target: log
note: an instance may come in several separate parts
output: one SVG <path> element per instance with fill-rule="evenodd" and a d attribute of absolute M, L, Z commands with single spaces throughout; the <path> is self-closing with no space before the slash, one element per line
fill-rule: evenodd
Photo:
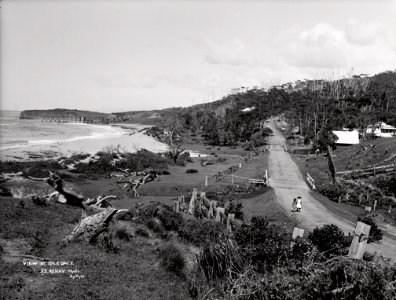
<path fill-rule="evenodd" d="M 50 172 L 50 176 L 47 178 L 38 178 L 30 177 L 30 179 L 44 181 L 53 187 L 64 199 L 63 203 L 69 205 L 79 207 L 82 209 L 82 216 L 80 222 L 67 237 L 63 238 L 63 242 L 69 242 L 82 239 L 90 243 L 94 242 L 99 234 L 106 230 L 107 230 L 109 224 L 113 217 L 119 210 L 113 208 L 107 199 L 111 198 L 115 198 L 115 196 L 99 197 L 96 199 L 87 199 L 71 190 L 65 188 L 64 181 L 60 178 L 58 174 Z M 101 206 L 106 206 L 105 208 Z"/>

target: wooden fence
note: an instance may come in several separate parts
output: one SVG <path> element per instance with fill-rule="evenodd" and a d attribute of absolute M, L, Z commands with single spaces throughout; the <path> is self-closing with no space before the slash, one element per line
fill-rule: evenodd
<path fill-rule="evenodd" d="M 307 173 L 306 179 L 310 187 L 314 190 L 316 189 L 315 182 L 313 178 L 308 174 L 310 173 Z"/>
<path fill-rule="evenodd" d="M 396 174 L 396 163 L 393 163 L 393 164 L 381 166 L 377 166 L 373 165 L 372 167 L 365 168 L 352 170 L 336 172 L 336 175 L 341 176 L 349 175 L 362 176 L 367 176 L 380 174 L 387 173 L 391 173 L 395 172 Z"/>

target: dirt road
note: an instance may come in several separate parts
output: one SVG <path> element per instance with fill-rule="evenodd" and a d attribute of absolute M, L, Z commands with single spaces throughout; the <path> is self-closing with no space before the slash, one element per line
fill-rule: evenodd
<path fill-rule="evenodd" d="M 317 200 L 315 199 L 315 195 L 307 185 L 298 167 L 287 152 L 284 149 L 285 143 L 285 139 L 273 122 L 270 122 L 267 126 L 273 130 L 274 135 L 270 138 L 269 171 L 269 184 L 274 190 L 276 199 L 279 203 L 286 211 L 290 219 L 295 220 L 296 226 L 311 231 L 316 227 L 320 227 L 326 224 L 334 224 L 341 228 L 346 233 L 353 233 L 356 221 L 348 220 L 330 211 Z M 367 250 L 371 252 L 378 252 L 386 257 L 390 257 L 396 261 L 396 240 L 385 236 L 380 244 L 372 244 L 368 245 Z M 292 212 L 292 200 L 298 196 L 302 196 L 302 208 L 301 212 Z"/>

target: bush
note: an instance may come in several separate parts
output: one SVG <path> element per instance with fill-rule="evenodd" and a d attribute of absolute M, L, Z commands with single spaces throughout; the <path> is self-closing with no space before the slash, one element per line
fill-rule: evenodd
<path fill-rule="evenodd" d="M 242 255 L 247 259 L 249 259 L 259 272 L 265 272 L 266 270 L 270 270 L 279 263 L 285 262 L 285 258 L 289 255 L 290 247 L 290 234 L 287 233 L 285 229 L 275 224 L 270 224 L 268 217 L 257 216 L 253 216 L 251 220 L 250 224 L 244 224 L 235 231 L 235 238 L 238 244 L 241 248 Z"/>
<path fill-rule="evenodd" d="M 46 199 L 35 195 L 34 194 L 31 198 L 33 203 L 38 206 L 47 206 L 47 202 Z"/>
<path fill-rule="evenodd" d="M 244 217 L 243 208 L 242 202 L 238 201 L 237 204 L 233 204 L 235 203 L 231 200 L 228 207 L 226 209 L 226 215 L 230 214 L 228 213 L 235 214 L 235 218 L 243 221 Z"/>
<path fill-rule="evenodd" d="M 150 235 L 148 231 L 144 228 L 142 227 L 138 227 L 135 232 L 138 235 L 144 237 L 149 237 Z"/>
<path fill-rule="evenodd" d="M 198 170 L 194 169 L 188 169 L 187 168 L 186 173 L 198 173 Z"/>
<path fill-rule="evenodd" d="M 180 214 L 175 212 L 170 206 L 163 204 L 159 202 L 151 202 L 148 204 L 141 204 L 137 206 L 134 212 L 138 218 L 137 219 L 138 223 L 146 224 L 148 227 L 153 226 L 153 230 L 159 232 L 158 224 L 153 224 L 159 222 L 164 229 L 169 230 L 173 230 L 177 231 L 180 227 L 183 222 L 183 218 Z M 154 222 L 155 219 L 159 220 Z"/>
<path fill-rule="evenodd" d="M 339 202 L 339 201 L 346 193 L 347 192 L 344 186 L 340 184 L 336 184 L 330 183 L 331 184 L 326 184 L 319 187 L 319 192 L 323 195 L 327 197 L 332 201 L 335 202 Z"/>
<path fill-rule="evenodd" d="M 113 239 L 113 235 L 108 232 L 103 232 L 105 233 L 100 234 L 97 239 L 97 243 L 100 249 L 104 250 L 106 252 L 111 253 L 115 253 L 115 254 L 119 252 L 120 248 L 114 243 Z"/>
<path fill-rule="evenodd" d="M 127 228 L 124 226 L 120 227 L 117 227 L 115 230 L 115 236 L 119 239 L 121 240 L 130 241 L 130 235 Z"/>
<path fill-rule="evenodd" d="M 133 153 L 125 153 L 124 158 L 116 163 L 116 166 L 122 168 L 127 168 L 132 171 L 142 171 L 150 168 L 158 170 L 166 170 L 170 161 L 166 158 L 162 158 L 161 154 L 157 154 L 144 149 L 143 149 Z"/>
<path fill-rule="evenodd" d="M 187 219 L 183 224 L 178 231 L 179 237 L 186 241 L 198 246 L 201 246 L 211 241 L 214 241 L 218 239 L 224 231 L 223 225 L 218 222 L 212 221 L 211 220 Z"/>
<path fill-rule="evenodd" d="M 148 228 L 157 233 L 158 233 L 162 234 L 164 231 L 164 229 L 161 222 L 158 218 L 153 218 L 149 220 L 144 224 L 148 227 Z"/>
<path fill-rule="evenodd" d="M 242 258 L 239 253 L 237 245 L 233 243 L 233 241 L 225 237 L 224 237 L 214 242 L 210 242 L 205 244 L 201 253 L 198 258 L 198 263 L 200 268 L 208 281 L 213 281 L 217 279 L 222 279 L 228 276 L 233 276 L 229 274 L 237 275 L 242 273 L 244 266 L 244 262 Z"/>
<path fill-rule="evenodd" d="M 371 226 L 369 234 L 368 243 L 381 241 L 383 237 L 383 233 L 382 231 L 371 217 L 365 217 L 363 218 L 359 217 L 358 220 L 366 224 Z"/>
<path fill-rule="evenodd" d="M 320 228 L 316 227 L 313 232 L 309 233 L 308 238 L 318 249 L 321 252 L 327 257 L 333 254 L 340 254 L 340 251 L 343 246 L 344 233 L 340 228 L 333 224 L 329 225 L 325 225 Z"/>
<path fill-rule="evenodd" d="M 164 269 L 168 271 L 176 274 L 181 275 L 186 263 L 184 257 L 181 252 L 180 249 L 173 244 L 168 244 L 163 248 L 162 248 L 159 254 L 161 260 L 161 264 L 164 268 Z"/>

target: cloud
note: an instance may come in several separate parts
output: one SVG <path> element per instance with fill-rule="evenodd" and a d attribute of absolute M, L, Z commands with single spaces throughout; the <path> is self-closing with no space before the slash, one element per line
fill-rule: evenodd
<path fill-rule="evenodd" d="M 385 31 L 384 27 L 379 23 L 364 23 L 360 22 L 355 19 L 351 19 L 347 22 L 346 29 L 346 39 L 350 42 L 359 45 L 367 45 L 374 44 L 377 38 L 379 38 Z"/>
<path fill-rule="evenodd" d="M 284 60 L 286 65 L 293 66 L 300 69 L 301 73 L 305 72 L 312 75 L 323 74 L 329 74 L 333 72 L 347 73 L 353 66 L 357 72 L 370 73 L 378 72 L 389 68 L 393 69 L 396 64 L 396 53 L 393 48 L 395 34 L 394 29 L 386 29 L 379 23 L 364 23 L 351 19 L 346 23 L 345 27 L 340 29 L 328 24 L 320 23 L 308 28 L 291 31 L 284 32 L 281 38 L 278 39 L 276 47 L 280 48 L 280 55 Z M 287 45 L 287 47 L 282 48 L 282 45 Z"/>
<path fill-rule="evenodd" d="M 119 76 L 115 76 L 106 78 L 95 79 L 95 81 L 99 82 L 100 85 L 104 87 L 119 87 L 121 88 L 126 87 L 143 88 L 148 89 L 153 88 L 158 85 L 161 80 L 160 78 L 156 77 L 148 76 L 144 76 L 138 77 L 134 76 L 118 75 Z"/>

